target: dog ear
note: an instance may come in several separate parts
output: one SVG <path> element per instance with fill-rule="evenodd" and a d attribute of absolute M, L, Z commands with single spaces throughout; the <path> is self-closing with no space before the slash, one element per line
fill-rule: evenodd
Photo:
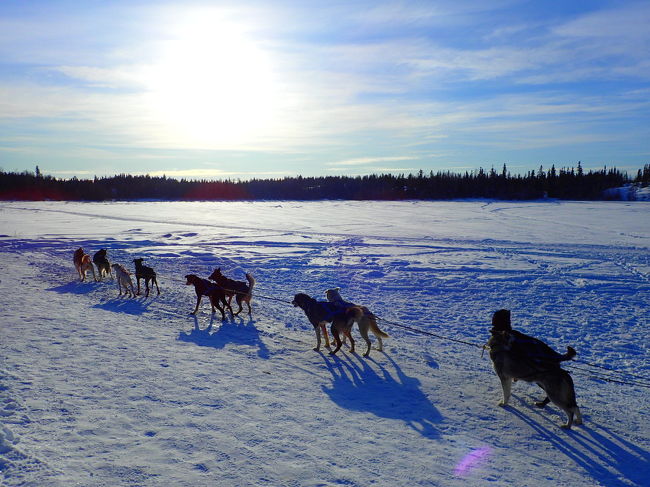
<path fill-rule="evenodd" d="M 511 314 L 510 310 L 504 309 L 500 309 L 493 314 L 492 321 L 493 331 L 510 331 L 512 330 L 510 318 Z"/>

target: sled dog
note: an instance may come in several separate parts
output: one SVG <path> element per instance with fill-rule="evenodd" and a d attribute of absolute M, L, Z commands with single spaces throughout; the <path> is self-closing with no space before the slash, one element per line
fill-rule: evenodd
<path fill-rule="evenodd" d="M 376 317 L 366 306 L 359 306 L 353 303 L 343 300 L 339 292 L 340 288 L 337 287 L 326 291 L 325 295 L 328 301 L 344 309 L 355 306 L 358 306 L 362 311 L 362 315 L 358 322 L 359 332 L 367 345 L 367 349 L 364 356 L 369 356 L 371 345 L 368 335 L 368 331 L 371 331 L 377 339 L 378 343 L 378 350 L 383 351 L 383 345 L 382 338 L 386 338 L 390 336 L 378 328 Z"/>
<path fill-rule="evenodd" d="M 321 343 L 321 331 L 324 336 L 326 348 L 330 348 L 330 343 L 327 331 L 326 324 L 331 322 L 331 331 L 336 343 L 336 348 L 329 353 L 333 355 L 337 353 L 341 347 L 343 343 L 340 336 L 342 334 L 350 340 L 351 347 L 349 352 L 354 353 L 355 343 L 351 335 L 351 329 L 354 322 L 357 322 L 362 318 L 363 312 L 360 307 L 354 306 L 346 308 L 342 308 L 326 301 L 319 301 L 304 293 L 299 293 L 294 296 L 292 303 L 295 307 L 300 307 L 314 328 L 316 334 L 317 344 L 314 350 L 319 351 Z"/>
<path fill-rule="evenodd" d="M 576 351 L 569 346 L 566 354 L 560 354 L 541 341 L 512 329 L 510 323 L 510 310 L 499 310 L 493 315 L 491 336 L 487 344 L 491 361 L 502 386 L 503 398 L 498 405 L 503 406 L 507 405 L 510 398 L 512 382 L 518 380 L 536 383 L 548 394 L 543 400 L 534 403 L 539 407 L 543 407 L 551 401 L 567 414 L 569 420 L 561 427 L 568 429 L 574 424 L 582 425 L 582 416 L 576 401 L 576 396 L 573 380 L 568 372 L 560 367 L 560 362 L 574 358 Z"/>
<path fill-rule="evenodd" d="M 238 281 L 228 278 L 222 274 L 221 269 L 217 267 L 208 278 L 209 279 L 217 283 L 224 291 L 228 299 L 228 303 L 230 306 L 233 294 L 239 307 L 238 311 L 233 315 L 237 315 L 243 310 L 242 303 L 246 303 L 248 307 L 248 312 L 249 316 L 252 315 L 251 305 L 252 291 L 256 282 L 252 275 L 247 272 L 245 276 L 248 282 Z"/>
<path fill-rule="evenodd" d="M 73 259 L 74 264 L 77 271 L 79 275 L 81 281 L 85 281 L 87 271 L 89 270 L 92 271 L 93 277 L 96 282 L 97 280 L 90 256 L 80 247 L 74 252 Z"/>
<path fill-rule="evenodd" d="M 145 283 L 146 288 L 145 297 L 148 297 L 149 293 L 149 282 L 153 283 L 152 284 L 152 289 L 155 284 L 157 291 L 158 296 L 161 293 L 158 286 L 156 273 L 152 268 L 144 265 L 141 263 L 145 260 L 142 258 L 137 258 L 132 261 L 135 265 L 135 273 L 137 284 L 137 294 L 140 295 L 140 280 L 143 279 Z"/>
<path fill-rule="evenodd" d="M 197 298 L 196 305 L 194 311 L 189 314 L 193 315 L 196 314 L 203 296 L 208 296 L 212 307 L 212 313 L 215 313 L 217 308 L 221 312 L 222 320 L 225 320 L 225 316 L 224 309 L 228 309 L 233 317 L 232 309 L 228 303 L 224 291 L 220 287 L 206 279 L 203 279 L 193 274 L 185 275 L 186 281 L 186 285 L 193 285 Z"/>
<path fill-rule="evenodd" d="M 120 297 L 122 294 L 122 285 L 124 288 L 124 293 L 126 296 L 135 297 L 134 285 L 133 284 L 130 272 L 126 268 L 120 264 L 115 263 L 111 266 L 115 272 Z"/>
<path fill-rule="evenodd" d="M 110 262 L 107 258 L 107 249 L 101 249 L 93 255 L 93 261 L 97 268 L 99 276 L 99 280 L 102 280 L 103 275 L 112 275 Z"/>

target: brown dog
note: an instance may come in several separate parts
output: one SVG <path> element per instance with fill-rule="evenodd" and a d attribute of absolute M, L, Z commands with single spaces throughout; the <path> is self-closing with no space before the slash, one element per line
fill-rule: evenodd
<path fill-rule="evenodd" d="M 238 281 L 227 278 L 221 272 L 220 268 L 217 268 L 209 277 L 209 279 L 217 283 L 224 291 L 228 299 L 229 306 L 234 295 L 239 308 L 235 315 L 237 315 L 243 310 L 242 303 L 246 303 L 248 307 L 249 317 L 252 313 L 250 302 L 252 297 L 252 291 L 256 281 L 254 279 L 251 274 L 247 273 L 245 275 L 248 282 Z"/>
<path fill-rule="evenodd" d="M 85 253 L 82 247 L 79 247 L 74 253 L 73 258 L 73 262 L 78 273 L 81 281 L 85 281 L 87 271 L 91 269 L 93 276 L 94 280 L 97 281 L 93 265 L 91 259 L 89 255 Z"/>
<path fill-rule="evenodd" d="M 342 343 L 340 336 L 342 334 L 350 340 L 351 346 L 350 352 L 354 354 L 354 347 L 355 343 L 351 335 L 351 329 L 354 322 L 358 322 L 363 314 L 361 308 L 355 306 L 345 309 L 340 308 L 333 304 L 325 301 L 319 301 L 303 293 L 299 293 L 294 296 L 292 303 L 295 307 L 300 307 L 303 311 L 314 328 L 317 340 L 317 346 L 313 349 L 317 352 L 320 348 L 321 340 L 321 331 L 325 338 L 325 346 L 329 348 L 330 344 L 326 326 L 328 322 L 332 322 L 331 331 L 336 343 L 336 348 L 329 353 L 335 355 L 341 347 Z"/>
<path fill-rule="evenodd" d="M 195 308 L 190 314 L 194 315 L 198 310 L 201 300 L 203 296 L 208 296 L 212 307 L 212 313 L 216 312 L 215 308 L 221 312 L 222 320 L 225 320 L 225 316 L 224 309 L 227 307 L 233 317 L 234 317 L 232 309 L 228 303 L 224 292 L 220 287 L 206 279 L 203 279 L 193 274 L 185 275 L 186 281 L 186 285 L 193 285 L 197 296 L 197 300 Z"/>

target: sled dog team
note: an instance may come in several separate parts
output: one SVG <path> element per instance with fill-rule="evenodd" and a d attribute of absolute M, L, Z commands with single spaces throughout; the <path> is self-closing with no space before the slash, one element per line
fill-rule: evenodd
<path fill-rule="evenodd" d="M 75 268 L 79 275 L 81 281 L 85 281 L 87 272 L 90 270 L 95 281 L 102 280 L 104 275 L 113 277 L 111 269 L 115 270 L 118 285 L 119 295 L 122 296 L 122 287 L 124 287 L 125 295 L 134 297 L 140 294 L 140 279 L 144 280 L 146 289 L 145 296 L 149 296 L 149 283 L 156 286 L 158 296 L 160 293 L 155 272 L 152 268 L 142 265 L 144 259 L 140 258 L 134 259 L 136 280 L 137 282 L 137 294 L 134 290 L 131 274 L 123 265 L 116 263 L 111 265 L 107 257 L 107 249 L 101 249 L 94 254 L 92 261 L 89 255 L 85 253 L 84 249 L 81 247 L 74 252 L 73 261 Z M 95 272 L 92 263 L 96 265 L 99 276 L 99 280 Z"/>
<path fill-rule="evenodd" d="M 577 353 L 572 347 L 567 347 L 567 353 L 559 354 L 542 341 L 512 329 L 510 310 L 502 309 L 493 314 L 491 335 L 484 348 L 488 350 L 491 361 L 502 386 L 503 398 L 498 404 L 505 407 L 510 399 L 512 383 L 521 380 L 537 384 L 547 395 L 544 399 L 535 402 L 536 407 L 544 408 L 551 401 L 567 414 L 568 420 L 561 428 L 570 429 L 573 424 L 582 425 L 582 415 L 577 405 L 574 384 L 569 372 L 561 368 L 561 362 L 571 360 Z M 389 336 L 377 326 L 377 318 L 368 308 L 344 300 L 339 292 L 340 288 L 327 289 L 325 294 L 327 301 L 320 301 L 304 293 L 297 293 L 292 300 L 293 307 L 300 307 L 314 328 L 316 336 L 315 352 L 320 350 L 322 334 L 327 348 L 331 347 L 327 326 L 328 322 L 336 347 L 329 354 L 336 355 L 347 338 L 350 342 L 350 352 L 355 354 L 355 342 L 350 331 L 355 323 L 367 346 L 364 357 L 368 357 L 371 349 L 371 342 L 367 332 L 372 332 L 377 339 L 379 352 L 383 349 L 383 339 Z M 193 285 L 197 298 L 195 308 L 190 314 L 197 314 L 203 295 L 209 298 L 213 314 L 218 308 L 224 321 L 226 309 L 232 317 L 239 315 L 245 302 L 248 308 L 248 315 L 252 315 L 251 302 L 253 288 L 256 282 L 251 274 L 246 273 L 246 282 L 229 279 L 218 268 L 206 280 L 194 274 L 185 275 L 186 285 Z M 140 279 L 144 280 L 146 289 L 145 296 L 149 295 L 149 283 L 159 291 L 155 270 L 142 264 L 143 258 L 134 259 L 137 289 L 135 293 L 130 271 L 120 264 L 109 264 L 106 248 L 95 253 L 92 260 L 80 247 L 74 253 L 73 261 L 81 281 L 85 280 L 87 271 L 91 270 L 94 280 L 98 281 L 92 264 L 96 264 L 100 281 L 104 275 L 113 275 L 111 269 L 115 271 L 120 297 L 124 286 L 125 295 L 134 297 L 140 294 Z M 239 308 L 237 312 L 233 312 L 231 303 L 233 296 Z"/>

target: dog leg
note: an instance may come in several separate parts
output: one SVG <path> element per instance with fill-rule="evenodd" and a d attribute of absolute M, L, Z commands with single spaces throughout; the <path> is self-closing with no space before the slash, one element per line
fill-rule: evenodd
<path fill-rule="evenodd" d="M 317 340 L 317 346 L 312 350 L 317 351 L 321 350 L 320 349 L 321 341 L 321 329 L 322 325 L 318 325 L 314 327 L 314 328 Z"/>
<path fill-rule="evenodd" d="M 189 314 L 194 315 L 197 313 L 202 297 L 203 296 L 199 295 L 197 297 L 197 301 L 196 306 L 194 311 Z"/>
<path fill-rule="evenodd" d="M 157 295 L 160 295 L 160 292 L 156 277 L 154 277 L 153 280 L 153 284 L 155 284 L 157 291 Z"/>
<path fill-rule="evenodd" d="M 334 350 L 330 351 L 330 355 L 334 355 L 338 352 L 342 345 L 342 341 L 339 335 L 339 334 L 338 330 L 334 324 L 332 324 L 331 328 L 331 332 L 335 340 L 336 344 L 336 346 Z"/>
<path fill-rule="evenodd" d="M 378 345 L 377 350 L 379 351 L 383 351 L 383 342 L 382 337 L 389 337 L 386 333 L 380 330 L 376 322 L 376 317 L 375 319 L 374 314 L 370 319 L 370 331 L 372 331 L 378 341 Z"/>
<path fill-rule="evenodd" d="M 361 321 L 359 324 L 359 331 L 367 346 L 367 349 L 363 356 L 368 357 L 370 353 L 371 347 L 371 342 L 368 335 L 368 324 L 365 317 L 361 317 Z M 365 322 L 362 326 L 361 322 Z"/>
<path fill-rule="evenodd" d="M 221 306 L 219 306 L 219 300 L 217 300 L 217 306 L 219 309 L 221 313 L 222 317 L 222 321 L 225 321 L 226 319 L 225 311 L 226 307 L 226 300 L 224 296 L 223 295 L 220 299 L 221 303 Z"/>
<path fill-rule="evenodd" d="M 241 312 L 243 308 L 242 303 L 242 296 L 239 294 L 237 294 L 236 297 L 236 302 L 239 307 L 238 311 L 235 314 L 234 312 L 234 316 L 237 316 Z"/>
<path fill-rule="evenodd" d="M 503 399 L 497 404 L 500 406 L 505 406 L 508 404 L 511 394 L 512 378 L 500 378 L 503 392 Z"/>
<path fill-rule="evenodd" d="M 231 315 L 231 317 L 233 320 L 235 315 L 236 316 L 235 312 L 234 314 L 231 305 L 227 303 L 226 299 L 224 297 L 223 303 L 224 301 L 224 308 L 227 308 L 229 311 Z"/>
<path fill-rule="evenodd" d="M 140 295 L 141 291 L 140 285 L 140 281 L 141 277 L 136 275 L 137 287 L 137 291 L 136 295 Z"/>
<path fill-rule="evenodd" d="M 564 410 L 568 417 L 567 423 L 561 425 L 562 430 L 563 429 L 570 429 L 574 422 L 574 410 L 571 408 Z"/>
<path fill-rule="evenodd" d="M 355 353 L 355 342 L 351 335 L 350 331 L 346 331 L 345 333 L 344 331 L 344 336 L 347 336 L 349 339 L 351 344 L 350 347 L 350 353 Z M 363 355 L 366 356 L 368 355 Z"/>
<path fill-rule="evenodd" d="M 578 425 L 582 425 L 583 423 L 581 412 L 578 406 L 575 406 L 574 410 L 575 416 L 574 424 Z"/>
<path fill-rule="evenodd" d="M 550 401 L 549 397 L 547 395 L 543 400 L 539 401 L 536 401 L 534 404 L 538 407 L 540 408 L 544 408 Z"/>
<path fill-rule="evenodd" d="M 325 321 L 320 324 L 324 337 L 325 341 L 325 346 L 326 348 L 330 348 L 331 347 L 331 343 L 329 337 Z"/>

